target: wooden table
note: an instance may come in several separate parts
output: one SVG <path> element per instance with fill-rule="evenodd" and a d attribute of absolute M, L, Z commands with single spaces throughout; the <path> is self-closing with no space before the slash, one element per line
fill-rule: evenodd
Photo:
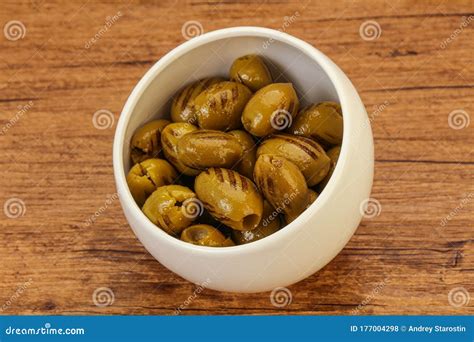
<path fill-rule="evenodd" d="M 471 1 L 390 1 L 375 3 L 371 1 L 258 2 L 204 1 L 186 3 L 166 1 L 96 4 L 92 1 L 49 2 L 36 0 L 2 2 L 0 24 L 6 28 L 0 40 L 0 203 L 4 209 L 0 217 L 0 302 L 2 314 L 172 314 L 177 307 L 189 301 L 182 314 L 474 314 L 474 295 L 474 181 L 474 121 L 474 82 L 474 7 Z M 360 93 L 372 121 L 375 140 L 376 170 L 372 197 L 380 203 L 378 215 L 364 220 L 346 248 L 320 272 L 289 288 L 293 302 L 283 307 L 272 306 L 269 293 L 238 294 L 203 291 L 163 267 L 142 247 L 129 228 L 116 197 L 111 153 L 115 124 L 132 87 L 155 61 L 184 41 L 182 26 L 189 21 L 198 21 L 205 31 L 240 25 L 253 25 L 281 29 L 309 42 L 333 59 L 349 76 Z M 93 114 L 100 110 L 110 111 L 114 120 L 96 129 L 93 124 Z M 102 290 L 99 302 L 93 303 L 93 292 Z M 376 31 L 363 31 L 368 24 Z"/>

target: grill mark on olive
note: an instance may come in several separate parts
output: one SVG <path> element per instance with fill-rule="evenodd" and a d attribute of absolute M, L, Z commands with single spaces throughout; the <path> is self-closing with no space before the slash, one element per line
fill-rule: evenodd
<path fill-rule="evenodd" d="M 217 105 L 216 99 L 212 96 L 211 98 L 210 96 L 209 102 L 209 106 L 211 110 L 216 109 Z"/>
<path fill-rule="evenodd" d="M 233 171 L 226 169 L 225 169 L 229 179 L 230 184 L 233 188 L 237 190 L 238 189 L 235 175 Z"/>
<path fill-rule="evenodd" d="M 312 159 L 318 159 L 318 156 L 310 149 L 298 140 L 288 136 L 280 135 L 278 138 L 290 143 L 299 148 L 304 152 L 309 155 Z"/>
<path fill-rule="evenodd" d="M 219 168 L 215 168 L 213 169 L 216 175 L 216 176 L 220 182 L 224 182 L 224 176 L 222 172 L 222 169 Z"/>
<path fill-rule="evenodd" d="M 275 198 L 275 188 L 273 180 L 271 177 L 266 177 L 266 189 L 269 195 L 269 197 L 274 198 Z"/>
<path fill-rule="evenodd" d="M 239 92 L 238 87 L 234 86 L 233 88 L 232 86 L 232 101 L 234 101 L 234 102 L 238 99 L 239 95 Z"/>
<path fill-rule="evenodd" d="M 239 177 L 239 178 L 241 182 L 242 189 L 243 191 L 247 191 L 249 187 L 249 186 L 248 182 L 246 178 L 239 174 L 238 173 Z"/>
<path fill-rule="evenodd" d="M 221 101 L 221 106 L 224 107 L 226 106 L 227 100 L 227 91 L 223 91 L 223 93 L 222 91 L 220 95 Z"/>
<path fill-rule="evenodd" d="M 167 139 L 163 139 L 164 141 L 163 140 L 164 145 L 170 149 L 170 150 L 174 151 L 174 147 L 172 143 Z"/>

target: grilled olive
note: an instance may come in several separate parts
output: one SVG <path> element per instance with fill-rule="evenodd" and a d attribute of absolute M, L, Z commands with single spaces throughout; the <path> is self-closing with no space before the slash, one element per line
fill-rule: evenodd
<path fill-rule="evenodd" d="M 198 197 L 212 216 L 221 222 L 230 227 L 237 230 L 251 230 L 257 227 L 262 216 L 263 204 L 263 200 L 254 183 L 249 179 L 232 170 L 221 168 L 210 168 L 197 176 L 195 182 L 195 190 Z"/>
<path fill-rule="evenodd" d="M 199 202 L 196 198 L 196 194 L 188 188 L 180 185 L 169 185 L 160 187 L 150 195 L 143 206 L 142 210 L 147 217 L 156 225 L 171 235 L 179 235 L 183 229 L 189 226 L 198 216 L 194 211 L 191 212 L 186 206 L 186 204 L 195 200 L 197 205 Z"/>
<path fill-rule="evenodd" d="M 155 120 L 148 123 L 137 129 L 133 136 L 131 140 L 131 159 L 134 164 L 143 161 L 147 159 L 152 158 L 158 157 L 162 149 L 160 139 L 160 135 L 162 131 L 170 122 L 167 120 L 159 119 L 161 120 Z"/>
<path fill-rule="evenodd" d="M 310 189 L 308 191 L 308 202 L 306 207 L 305 208 L 305 209 L 311 205 L 317 198 L 318 197 L 318 193 Z M 295 220 L 299 215 L 300 214 L 293 214 L 292 213 L 284 215 L 286 225 L 287 224 L 288 224 Z"/>
<path fill-rule="evenodd" d="M 244 244 L 259 240 L 265 237 L 270 235 L 279 230 L 281 225 L 280 221 L 279 214 L 266 200 L 263 204 L 263 209 L 262 218 L 258 226 L 253 230 L 244 231 L 232 230 L 232 236 L 233 240 L 238 244 Z"/>
<path fill-rule="evenodd" d="M 230 79 L 233 81 L 239 82 L 245 85 L 249 88 L 254 92 L 267 85 L 272 83 L 272 78 L 271 74 L 269 70 L 265 64 L 262 58 L 256 55 L 245 55 L 235 60 L 232 65 L 230 69 Z"/>
<path fill-rule="evenodd" d="M 214 84 L 222 81 L 223 79 L 215 77 L 212 78 L 208 78 L 202 79 L 190 84 L 182 89 L 179 93 L 175 96 L 171 105 L 171 118 L 173 122 L 185 122 L 197 125 L 197 120 L 194 109 L 194 100 L 200 93 Z"/>
<path fill-rule="evenodd" d="M 326 145 L 332 145 L 341 144 L 343 133 L 343 122 L 342 111 L 340 105 L 334 102 L 324 102 L 312 105 L 302 109 L 289 131 L 294 134 L 310 137 Z"/>
<path fill-rule="evenodd" d="M 228 133 L 236 137 L 241 145 L 243 149 L 243 154 L 240 160 L 237 165 L 232 169 L 234 169 L 241 174 L 250 179 L 254 178 L 253 177 L 253 173 L 254 167 L 256 160 L 256 145 L 251 135 L 246 132 L 242 130 L 236 130 L 228 132 Z"/>
<path fill-rule="evenodd" d="M 132 167 L 127 176 L 127 183 L 134 199 L 140 207 L 144 204 L 146 199 L 160 186 L 171 184 L 177 178 L 177 174 L 172 165 L 165 160 L 159 159 L 148 159 L 136 164 Z"/>
<path fill-rule="evenodd" d="M 205 224 L 199 224 L 190 226 L 183 230 L 181 234 L 181 240 L 190 243 L 197 245 L 203 246 L 216 247 L 220 247 L 233 246 L 234 244 L 230 238 L 226 238 L 219 230 L 209 225 Z"/>
<path fill-rule="evenodd" d="M 283 157 L 273 155 L 263 154 L 259 156 L 255 165 L 254 174 L 255 182 L 267 201 L 277 210 L 292 216 L 297 216 L 307 207 L 309 200 L 308 188 L 304 177 L 302 173 L 295 164 Z"/>
<path fill-rule="evenodd" d="M 183 136 L 178 142 L 177 149 L 179 161 L 190 168 L 199 169 L 205 169 L 211 167 L 222 167 L 231 168 L 237 164 L 242 156 L 243 152 L 243 148 L 236 137 L 230 134 L 214 130 L 197 130 Z"/>
<path fill-rule="evenodd" d="M 280 131 L 290 127 L 293 119 L 297 113 L 299 102 L 295 91 L 291 83 L 275 83 L 266 86 L 257 91 L 248 102 L 244 109 L 242 116 L 242 122 L 246 130 L 255 136 L 262 137 L 270 134 L 276 131 Z"/>
<path fill-rule="evenodd" d="M 334 171 L 336 164 L 338 160 L 341 148 L 341 146 L 336 146 L 327 151 L 327 154 L 331 161 L 329 171 L 325 178 L 323 179 L 319 185 L 322 190 L 327 184 Z"/>
<path fill-rule="evenodd" d="M 197 118 L 199 127 L 206 129 L 211 129 L 224 131 L 236 129 L 241 126 L 240 118 L 243 110 L 251 96 L 251 92 L 245 85 L 238 83 L 225 81 L 214 84 L 199 94 L 194 101 Z"/>
<path fill-rule="evenodd" d="M 263 154 L 271 154 L 280 156 L 285 158 L 292 162 L 299 167 L 305 177 L 308 186 L 313 186 L 320 182 L 328 173 L 330 166 L 330 160 L 321 146 L 311 139 L 300 136 L 296 136 L 287 134 L 275 134 L 264 140 L 257 150 L 257 157 Z"/>
<path fill-rule="evenodd" d="M 163 146 L 163 151 L 166 158 L 176 167 L 178 171 L 186 175 L 191 176 L 196 176 L 201 171 L 190 168 L 185 165 L 179 160 L 177 148 L 178 142 L 185 135 L 198 129 L 197 127 L 191 124 L 187 123 L 171 123 L 162 131 L 161 138 L 161 142 Z"/>

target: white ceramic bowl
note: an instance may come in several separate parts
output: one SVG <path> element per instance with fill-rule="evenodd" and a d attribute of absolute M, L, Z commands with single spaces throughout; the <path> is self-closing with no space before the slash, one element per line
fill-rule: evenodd
<path fill-rule="evenodd" d="M 207 33 L 192 39 L 172 50 L 158 61 L 143 77 L 136 86 L 125 105 L 116 129 L 113 153 L 114 171 L 118 193 L 125 215 L 135 234 L 150 253 L 166 267 L 189 281 L 218 291 L 251 292 L 269 291 L 277 287 L 284 287 L 300 281 L 322 268 L 339 253 L 354 233 L 362 217 L 360 205 L 369 196 L 372 184 L 374 159 L 372 134 L 366 111 L 355 88 L 347 77 L 329 58 L 307 43 L 290 35 L 269 29 L 254 27 L 235 27 Z M 168 115 L 170 99 L 183 85 L 200 78 L 218 75 L 226 76 L 232 63 L 237 57 L 256 52 L 272 62 L 274 76 L 282 73 L 277 80 L 286 78 L 294 83 L 303 105 L 312 102 L 331 100 L 341 102 L 344 120 L 344 131 L 342 148 L 337 166 L 328 184 L 315 202 L 292 223 L 267 238 L 245 245 L 223 248 L 201 247 L 186 243 L 170 236 L 150 222 L 133 200 L 126 182 L 126 175 L 129 169 L 129 145 L 132 134 L 140 126 L 148 121 Z"/>

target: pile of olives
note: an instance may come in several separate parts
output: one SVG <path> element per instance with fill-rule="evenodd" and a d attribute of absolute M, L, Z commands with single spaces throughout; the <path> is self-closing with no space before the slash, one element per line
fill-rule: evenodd
<path fill-rule="evenodd" d="M 235 60 L 231 67 L 229 80 L 218 77 L 202 79 L 186 86 L 175 95 L 171 104 L 170 121 L 163 119 L 152 121 L 137 129 L 131 140 L 131 158 L 133 166 L 128 173 L 127 180 L 132 196 L 148 218 L 167 233 L 186 242 L 203 246 L 222 247 L 249 243 L 271 235 L 296 218 L 311 204 L 326 185 L 333 172 L 339 155 L 343 131 L 343 119 L 340 105 L 331 101 L 313 104 L 299 110 L 299 101 L 292 83 L 273 83 L 272 75 L 262 58 L 256 55 L 246 55 Z"/>

